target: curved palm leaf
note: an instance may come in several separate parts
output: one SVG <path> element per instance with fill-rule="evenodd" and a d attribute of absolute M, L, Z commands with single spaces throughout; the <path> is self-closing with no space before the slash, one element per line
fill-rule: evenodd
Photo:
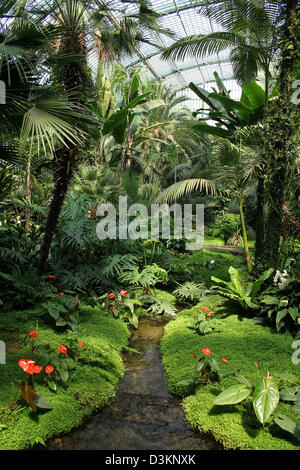
<path fill-rule="evenodd" d="M 200 192 L 204 190 L 208 193 L 215 195 L 217 194 L 217 189 L 214 181 L 208 179 L 198 178 L 191 179 L 185 180 L 175 183 L 169 187 L 164 190 L 157 198 L 158 203 L 166 202 L 167 203 L 171 203 L 178 200 L 184 196 L 193 192 L 198 191 Z"/>

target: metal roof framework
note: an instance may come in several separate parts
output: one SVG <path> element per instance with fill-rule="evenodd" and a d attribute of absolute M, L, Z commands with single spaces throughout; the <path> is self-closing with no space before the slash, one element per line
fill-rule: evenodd
<path fill-rule="evenodd" d="M 230 58 L 230 50 L 224 50 L 218 54 L 199 59 L 192 57 L 186 57 L 184 61 L 170 59 L 166 60 L 162 59 L 162 50 L 169 46 L 176 40 L 197 34 L 205 34 L 220 30 L 219 26 L 199 13 L 199 9 L 193 0 L 151 0 L 151 8 L 162 16 L 159 21 L 161 27 L 171 30 L 175 34 L 173 38 L 156 32 L 156 37 L 151 39 L 152 44 L 141 43 L 133 57 L 125 56 L 121 57 L 121 63 L 127 67 L 144 66 L 150 78 L 174 87 L 178 89 L 178 93 L 186 96 L 189 100 L 186 104 L 193 111 L 203 106 L 203 102 L 188 88 L 190 81 L 209 91 L 213 91 L 213 88 L 217 88 L 213 72 L 217 72 L 230 92 L 232 99 L 239 99 L 241 92 L 240 87 L 235 80 Z M 132 3 L 127 4 L 118 0 L 113 0 L 112 5 L 126 7 L 126 13 L 134 13 L 138 7 Z M 96 55 L 91 60 L 91 64 L 95 66 Z M 120 19 L 114 12 L 116 20 Z M 112 8 L 117 12 L 118 8 Z"/>

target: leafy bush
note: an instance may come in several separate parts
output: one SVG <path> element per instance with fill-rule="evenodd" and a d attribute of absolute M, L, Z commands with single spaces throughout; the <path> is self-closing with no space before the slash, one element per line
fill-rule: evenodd
<path fill-rule="evenodd" d="M 223 239 L 226 244 L 229 239 L 233 236 L 240 226 L 240 218 L 238 214 L 234 214 L 222 211 L 218 213 L 215 218 L 214 223 L 210 231 L 210 235 L 215 237 L 219 237 Z"/>
<path fill-rule="evenodd" d="M 259 299 L 261 309 L 259 316 L 267 319 L 271 324 L 276 326 L 277 331 L 288 331 L 294 335 L 300 328 L 300 311 L 299 307 L 300 301 L 300 278 L 294 272 L 291 265 L 290 268 L 281 273 L 281 272 L 277 270 L 274 278 L 273 284 L 263 291 Z"/>
<path fill-rule="evenodd" d="M 212 276 L 211 280 L 225 287 L 213 286 L 212 289 L 216 290 L 219 294 L 236 302 L 240 304 L 244 310 L 256 309 L 260 306 L 257 301 L 258 295 L 264 281 L 265 281 L 270 277 L 274 270 L 273 267 L 267 270 L 256 280 L 252 282 L 248 282 L 245 284 L 241 281 L 238 270 L 232 266 L 229 268 L 230 280 L 229 282 L 216 278 Z"/>
<path fill-rule="evenodd" d="M 206 291 L 206 286 L 203 284 L 198 284 L 192 281 L 190 282 L 185 282 L 183 285 L 179 284 L 179 287 L 173 291 L 173 293 L 177 299 L 181 300 L 182 301 L 190 301 L 194 303 L 194 302 L 199 301 Z"/>

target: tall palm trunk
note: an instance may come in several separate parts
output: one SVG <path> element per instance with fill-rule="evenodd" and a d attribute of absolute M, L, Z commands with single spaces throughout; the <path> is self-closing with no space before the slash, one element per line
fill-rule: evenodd
<path fill-rule="evenodd" d="M 30 153 L 29 151 L 28 156 L 26 168 L 26 194 L 27 202 L 31 204 L 31 158 Z M 26 215 L 25 230 L 29 231 L 30 227 L 31 215 L 31 211 L 29 207 L 27 207 L 26 210 Z"/>
<path fill-rule="evenodd" d="M 241 192 L 238 197 L 239 202 L 240 220 L 241 224 L 243 241 L 246 260 L 248 273 L 251 274 L 252 270 L 252 265 L 249 248 L 248 241 L 247 233 L 246 229 L 244 213 L 243 206 L 242 196 L 242 192 Z"/>
<path fill-rule="evenodd" d="M 282 28 L 280 45 L 281 49 L 280 71 L 279 78 L 280 85 L 279 96 L 275 103 L 270 106 L 265 129 L 265 151 L 268 158 L 268 171 L 270 175 L 268 189 L 269 202 L 266 232 L 265 252 L 264 261 L 267 266 L 277 267 L 281 233 L 286 184 L 289 176 L 290 168 L 295 157 L 295 144 L 293 137 L 295 127 L 296 107 L 292 101 L 292 84 L 296 78 L 296 66 L 298 58 L 299 24 L 299 4 L 297 0 L 284 0 L 282 5 L 285 21 Z"/>
<path fill-rule="evenodd" d="M 39 263 L 39 268 L 40 272 L 45 271 L 52 241 L 57 228 L 60 214 L 67 193 L 73 170 L 76 156 L 78 152 L 78 147 L 69 141 L 68 146 L 64 146 L 57 148 L 54 154 L 54 188 L 44 232 L 44 238 Z M 75 61 L 62 66 L 59 72 L 58 80 L 68 92 L 72 92 L 73 99 L 76 104 L 83 104 L 85 100 L 85 89 L 89 83 L 89 78 L 87 68 L 87 49 L 84 36 L 77 26 L 71 23 L 67 37 L 61 40 L 59 46 L 59 52 L 64 56 L 70 55 L 81 56 L 81 60 Z"/>

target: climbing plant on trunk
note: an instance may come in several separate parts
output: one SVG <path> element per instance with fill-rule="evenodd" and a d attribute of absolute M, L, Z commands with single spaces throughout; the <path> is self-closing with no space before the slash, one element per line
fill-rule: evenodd
<path fill-rule="evenodd" d="M 287 0 L 282 2 L 282 14 L 284 22 L 281 29 L 280 42 L 279 83 L 278 97 L 270 105 L 264 131 L 264 147 L 265 157 L 268 162 L 267 168 L 268 172 L 268 215 L 266 229 L 265 254 L 264 261 L 267 266 L 277 267 L 283 214 L 283 207 L 285 200 L 285 191 L 295 157 L 296 147 L 295 133 L 296 125 L 297 106 L 292 100 L 293 84 L 296 79 L 299 68 L 299 2 L 295 0 Z"/>

